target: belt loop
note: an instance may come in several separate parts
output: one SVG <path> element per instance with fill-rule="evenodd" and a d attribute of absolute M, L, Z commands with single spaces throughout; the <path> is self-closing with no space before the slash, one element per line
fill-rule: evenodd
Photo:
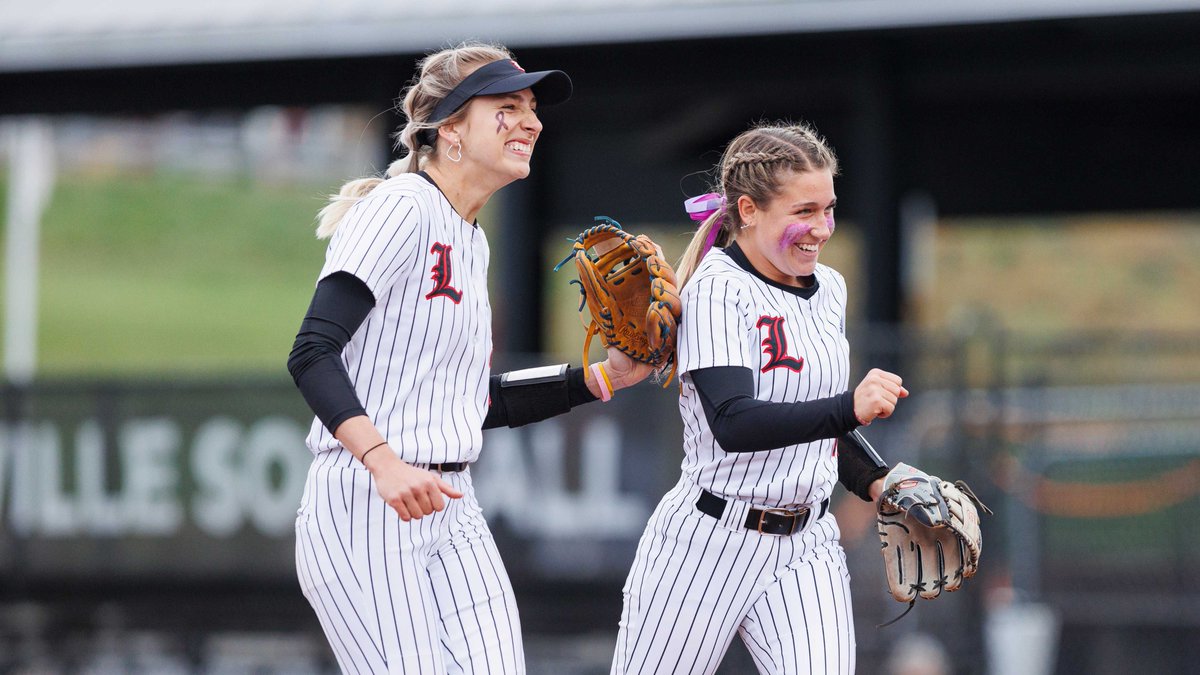
<path fill-rule="evenodd" d="M 751 507 L 748 503 L 737 500 L 726 500 L 727 506 L 725 510 L 724 516 L 721 520 L 723 525 L 728 528 L 736 530 L 745 528 L 745 522 L 749 514 Z"/>

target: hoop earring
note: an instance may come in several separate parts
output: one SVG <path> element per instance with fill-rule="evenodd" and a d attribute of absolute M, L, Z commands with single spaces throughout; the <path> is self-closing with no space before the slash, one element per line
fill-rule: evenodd
<path fill-rule="evenodd" d="M 462 153 L 461 142 L 457 142 L 452 146 L 446 149 L 445 155 L 451 162 L 457 163 L 462 160 Z M 457 150 L 457 158 L 451 155 L 452 150 Z"/>

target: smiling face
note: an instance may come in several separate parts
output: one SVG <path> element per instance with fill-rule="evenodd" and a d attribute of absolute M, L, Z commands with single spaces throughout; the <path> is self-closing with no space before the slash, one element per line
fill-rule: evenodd
<path fill-rule="evenodd" d="M 494 176 L 500 186 L 528 176 L 533 148 L 543 127 L 536 113 L 537 103 L 530 88 L 508 94 L 476 96 L 468 104 L 463 121 L 442 128 L 461 142 L 463 168 Z"/>
<path fill-rule="evenodd" d="M 737 241 L 756 269 L 771 280 L 788 285 L 801 285 L 797 278 L 813 275 L 821 251 L 830 238 L 835 227 L 834 210 L 836 203 L 832 172 L 828 169 L 800 172 L 786 170 L 780 177 L 780 190 L 767 204 L 757 204 L 747 196 L 738 197 L 740 219 L 749 226 L 738 234 Z"/>

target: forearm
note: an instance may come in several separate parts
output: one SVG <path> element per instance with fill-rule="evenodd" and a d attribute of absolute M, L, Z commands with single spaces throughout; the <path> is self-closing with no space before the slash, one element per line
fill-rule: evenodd
<path fill-rule="evenodd" d="M 574 407 L 598 398 L 585 381 L 584 369 L 567 367 L 561 374 L 552 373 L 536 378 L 538 368 L 511 372 L 491 376 L 489 384 L 490 405 L 483 424 L 483 430 L 505 426 L 514 428 L 562 414 Z M 536 377 L 522 377 L 531 373 Z"/>
<path fill-rule="evenodd" d="M 340 443 L 357 459 L 369 469 L 376 463 L 382 461 L 385 455 L 397 456 L 387 446 L 387 441 L 375 426 L 367 415 L 359 415 L 347 419 L 337 426 L 333 433 Z"/>
<path fill-rule="evenodd" d="M 882 490 L 882 480 L 889 470 L 888 465 L 860 432 L 856 430 L 841 436 L 838 440 L 838 479 L 847 489 L 865 501 L 872 502 L 877 500 Z"/>
<path fill-rule="evenodd" d="M 653 370 L 650 366 L 635 362 L 610 347 L 605 361 L 581 368 L 569 367 L 565 365 L 521 370 L 492 376 L 489 385 L 489 409 L 482 428 L 489 429 L 504 426 L 517 427 L 561 414 L 579 405 L 606 398 L 602 394 L 611 394 L 640 382 Z M 548 372 L 549 368 L 566 368 L 564 375 Z"/>
<path fill-rule="evenodd" d="M 332 431 L 349 418 L 366 414 L 341 361 L 336 355 L 329 353 L 318 353 L 305 360 L 304 365 L 290 368 L 296 386 L 310 408 L 326 428 Z"/>
<path fill-rule="evenodd" d="M 717 416 L 713 433 L 726 452 L 748 452 L 763 451 L 835 437 L 845 431 L 847 425 L 842 397 L 787 403 L 776 403 L 745 399 L 735 402 Z"/>
<path fill-rule="evenodd" d="M 728 452 L 750 452 L 770 450 L 839 436 L 856 427 L 857 421 L 854 416 L 852 392 L 829 398 L 795 402 L 772 402 L 753 399 L 753 378 L 749 369 L 738 367 L 716 367 L 691 372 L 690 376 L 699 396 L 710 428 L 721 447 Z"/>

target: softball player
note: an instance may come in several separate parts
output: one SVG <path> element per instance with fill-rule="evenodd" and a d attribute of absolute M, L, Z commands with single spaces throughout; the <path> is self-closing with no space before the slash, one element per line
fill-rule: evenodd
<path fill-rule="evenodd" d="M 678 348 L 685 455 L 680 480 L 656 508 L 642 537 L 624 589 L 624 605 L 612 673 L 713 673 L 736 632 L 742 638 L 761 673 L 853 673 L 855 666 L 855 642 L 846 565 L 837 525 L 827 506 L 838 478 L 863 499 L 877 498 L 887 468 L 854 429 L 893 412 L 899 398 L 908 395 L 897 375 L 873 369 L 853 391 L 848 391 L 849 362 L 845 335 L 846 287 L 841 275 L 816 260 L 834 231 L 836 157 L 820 137 L 806 126 L 758 126 L 736 137 L 727 148 L 718 167 L 720 193 L 688 201 L 704 220 L 678 267 L 684 313 Z"/>
<path fill-rule="evenodd" d="M 296 524 L 296 563 L 300 584 L 317 615 L 342 670 L 349 673 L 524 673 L 524 657 L 513 591 L 473 492 L 469 465 L 479 455 L 484 427 L 520 425 L 548 417 L 613 392 L 579 368 L 552 366 L 491 376 L 491 311 L 487 292 L 488 242 L 474 218 L 498 189 L 529 174 L 529 160 L 542 128 L 536 106 L 561 102 L 569 97 L 572 83 L 562 71 L 525 72 L 503 47 L 472 43 L 428 55 L 402 101 L 407 123 L 398 136 L 409 154 L 389 167 L 386 177 L 350 181 L 321 213 L 318 236 L 330 238 L 324 266 L 288 362 L 290 372 L 316 416 L 306 443 L 314 454 Z M 633 385 L 651 372 L 611 349 L 607 360 L 590 368 L 605 371 L 614 390 Z"/>

